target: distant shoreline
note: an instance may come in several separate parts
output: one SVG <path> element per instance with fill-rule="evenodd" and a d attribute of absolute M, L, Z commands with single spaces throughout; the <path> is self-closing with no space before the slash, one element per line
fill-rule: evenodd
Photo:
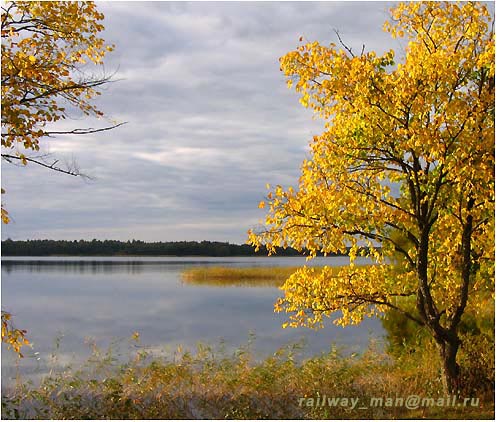
<path fill-rule="evenodd" d="M 258 252 L 254 252 L 254 247 L 246 244 L 241 245 L 215 241 L 186 241 L 164 242 L 146 242 L 137 240 L 129 241 L 105 240 L 95 240 L 90 241 L 82 240 L 28 240 L 16 241 L 8 239 L 1 242 L 1 258 L 8 257 L 179 257 L 268 257 L 267 250 L 262 247 Z M 274 257 L 288 257 L 309 256 L 307 251 L 298 251 L 292 248 L 283 248 L 277 247 Z M 347 254 L 331 254 L 328 256 L 347 256 Z"/>

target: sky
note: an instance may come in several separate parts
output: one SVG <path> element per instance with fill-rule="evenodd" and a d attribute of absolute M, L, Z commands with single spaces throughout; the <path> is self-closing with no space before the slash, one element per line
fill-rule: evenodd
<path fill-rule="evenodd" d="M 63 125 L 68 129 L 106 126 L 113 122 L 128 122 L 115 130 L 89 135 L 67 135 L 43 141 L 42 151 L 63 164 L 76 162 L 81 172 L 92 176 L 91 180 L 61 174 L 33 165 L 19 167 L 2 162 L 2 187 L 8 192 L 1 198 L 11 217 L 11 223 L 2 226 L 2 239 L 102 239 L 158 241 L 205 240 L 245 243 L 247 229 L 256 226 L 265 215 L 258 205 L 267 193 L 266 184 L 297 187 L 301 163 L 309 154 L 308 144 L 313 135 L 321 132 L 324 122 L 313 118 L 312 112 L 302 107 L 295 92 L 287 87 L 277 59 L 298 46 L 301 35 L 307 41 L 338 42 L 334 29 L 338 30 L 344 42 L 359 54 L 364 43 L 366 51 L 401 50 L 400 41 L 391 39 L 381 28 L 393 3 L 379 2 L 101 2 L 96 3 L 105 16 L 103 38 L 117 48 L 105 58 L 105 74 L 113 74 L 113 83 L 106 85 L 96 103 L 111 121 L 86 120 L 75 112 Z M 87 72 L 101 72 L 88 67 Z"/>

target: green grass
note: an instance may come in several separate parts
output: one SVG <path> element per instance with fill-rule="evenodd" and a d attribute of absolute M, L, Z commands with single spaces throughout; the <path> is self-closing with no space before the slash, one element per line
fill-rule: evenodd
<path fill-rule="evenodd" d="M 300 399 L 323 397 L 359 398 L 361 405 L 370 403 L 371 397 L 407 397 L 413 394 L 428 398 L 444 397 L 438 362 L 434 350 L 424 350 L 423 355 L 409 354 L 395 359 L 372 346 L 362 355 L 347 355 L 333 349 L 328 353 L 298 363 L 292 347 L 282 348 L 262 362 L 254 362 L 249 347 L 242 347 L 231 355 L 201 344 L 193 353 L 179 350 L 168 358 L 155 358 L 141 351 L 127 364 L 120 365 L 108 354 L 98 354 L 99 358 L 92 357 L 92 364 L 77 372 L 67 371 L 47 378 L 40 386 L 20 385 L 13 391 L 2 393 L 2 417 L 24 419 L 259 419 L 386 419 L 413 418 L 472 419 L 494 419 L 493 392 L 485 390 L 462 394 L 480 399 L 479 407 L 430 407 L 411 410 L 404 407 L 370 407 L 363 409 L 336 406 L 310 407 L 299 405 Z"/>

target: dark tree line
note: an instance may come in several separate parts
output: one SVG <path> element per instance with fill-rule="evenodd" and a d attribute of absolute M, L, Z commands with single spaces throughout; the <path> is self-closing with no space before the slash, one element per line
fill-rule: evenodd
<path fill-rule="evenodd" d="M 264 247 L 256 253 L 251 245 L 240 245 L 223 242 L 206 241 L 148 242 L 137 240 L 128 241 L 106 240 L 98 240 L 94 239 L 90 241 L 82 240 L 67 241 L 63 240 L 36 240 L 16 241 L 9 239 L 2 241 L 1 256 L 126 256 L 138 255 L 143 256 L 224 256 L 264 256 L 268 254 Z M 297 256 L 303 254 L 292 248 L 284 249 L 278 247 L 277 256 Z"/>

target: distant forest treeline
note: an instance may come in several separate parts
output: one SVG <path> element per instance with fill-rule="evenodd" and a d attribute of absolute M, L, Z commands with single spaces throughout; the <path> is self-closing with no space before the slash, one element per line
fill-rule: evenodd
<path fill-rule="evenodd" d="M 80 240 L 69 241 L 63 240 L 38 240 L 16 241 L 9 239 L 2 241 L 1 256 L 138 256 L 211 256 L 215 257 L 226 256 L 267 256 L 267 251 L 262 248 L 257 254 L 252 246 L 232 244 L 225 242 L 203 241 L 199 242 L 193 241 L 163 242 L 147 242 L 136 240 L 129 241 L 103 240 L 95 240 L 90 241 Z M 277 256 L 292 256 L 303 255 L 296 250 L 291 248 L 285 249 L 277 248 Z"/>

